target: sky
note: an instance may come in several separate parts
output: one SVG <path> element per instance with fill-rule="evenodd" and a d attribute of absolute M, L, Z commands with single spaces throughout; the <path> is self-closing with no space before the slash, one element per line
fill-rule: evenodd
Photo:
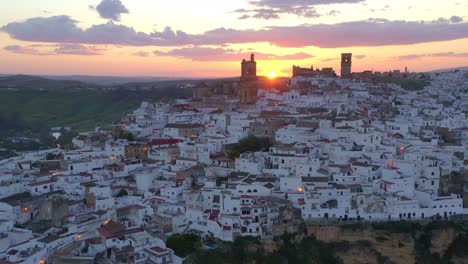
<path fill-rule="evenodd" d="M 217 0 L 51 0 L 16 0 L 3 2 L 0 11 L 0 74 L 139 76 L 184 77 L 228 77 L 240 75 L 240 63 L 243 58 L 249 58 L 252 52 L 256 53 L 259 75 L 265 75 L 272 71 L 281 76 L 290 76 L 292 65 L 317 68 L 332 67 L 339 73 L 341 53 L 353 53 L 353 71 L 388 71 L 408 67 L 409 71 L 423 71 L 468 66 L 468 0 Z"/>

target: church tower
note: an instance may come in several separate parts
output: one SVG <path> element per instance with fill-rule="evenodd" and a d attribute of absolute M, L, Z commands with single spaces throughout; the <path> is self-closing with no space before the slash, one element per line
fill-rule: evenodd
<path fill-rule="evenodd" d="M 351 78 L 351 74 L 352 58 L 352 53 L 342 53 L 341 58 L 341 78 Z"/>
<path fill-rule="evenodd" d="M 255 104 L 257 100 L 258 93 L 257 80 L 257 75 L 256 62 L 254 58 L 254 54 L 252 53 L 249 61 L 243 60 L 241 64 L 241 73 L 239 90 L 239 94 L 240 104 L 243 105 Z"/>
<path fill-rule="evenodd" d="M 241 64 L 241 81 L 244 80 L 248 81 L 252 80 L 256 80 L 257 78 L 256 62 L 254 59 L 254 55 L 252 52 L 250 59 L 250 61 L 247 61 L 244 59 Z"/>

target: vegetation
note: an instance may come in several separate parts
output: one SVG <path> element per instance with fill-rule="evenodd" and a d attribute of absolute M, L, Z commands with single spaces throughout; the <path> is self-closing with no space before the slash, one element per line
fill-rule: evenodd
<path fill-rule="evenodd" d="M 374 223 L 371 225 L 374 230 L 382 230 L 393 233 L 398 233 L 413 234 L 417 231 L 421 230 L 421 224 L 417 223 L 418 222 L 402 221 L 390 221 L 388 222 Z"/>
<path fill-rule="evenodd" d="M 186 234 L 182 235 L 178 234 L 176 234 L 169 237 L 168 238 L 166 242 L 167 247 L 173 249 L 176 255 L 181 257 L 185 257 L 194 252 L 201 247 L 201 238 L 194 234 Z"/>
<path fill-rule="evenodd" d="M 32 76 L 26 75 L 16 75 L 14 76 L 8 76 L 0 77 L 0 86 L 6 87 L 10 87 L 18 89 L 35 89 L 40 90 L 49 89 L 47 90 L 56 89 L 74 89 L 79 88 L 83 89 L 88 88 L 100 88 L 101 86 L 96 85 L 79 81 L 63 80 L 54 80 L 41 77 Z"/>
<path fill-rule="evenodd" d="M 285 234 L 277 239 L 280 246 L 274 251 L 269 253 L 264 250 L 262 243 L 258 238 L 248 237 L 242 237 L 238 238 L 232 243 L 225 243 L 225 247 L 211 250 L 198 250 L 188 257 L 184 262 L 186 264 L 204 263 L 209 264 L 227 263 L 231 264 L 252 263 L 270 263 L 274 264 L 289 263 L 321 263 L 325 264 L 342 263 L 340 259 L 336 256 L 336 248 L 340 248 L 334 244 L 321 242 L 313 237 L 303 237 L 293 234 Z"/>
<path fill-rule="evenodd" d="M 137 100 L 127 100 L 123 97 L 117 98 L 110 93 L 91 91 L 57 91 L 49 92 L 28 90 L 30 91 L 8 92 L 1 92 L 0 97 L 0 112 L 4 121 L 0 123 L 0 129 L 4 131 L 6 130 L 27 128 L 30 129 L 38 130 L 44 127 L 48 128 L 62 126 L 72 126 L 79 129 L 90 129 L 97 125 L 100 125 L 115 121 L 120 118 L 122 114 L 138 106 Z"/>
<path fill-rule="evenodd" d="M 119 120 L 122 116 L 138 107 L 142 101 L 155 101 L 167 98 L 178 98 L 190 96 L 191 91 L 187 89 L 180 89 L 173 87 L 145 90 L 118 89 L 112 90 L 86 90 L 70 89 L 48 90 L 24 89 L 12 91 L 0 90 L 0 140 L 0 152 L 11 155 L 13 150 L 21 151 L 28 150 L 35 150 L 60 144 L 64 145 L 71 142 L 72 138 L 80 131 L 93 129 L 98 126 L 107 125 Z M 58 140 L 51 136 L 52 127 L 71 127 L 73 131 L 61 131 L 62 135 Z M 16 142 L 18 137 L 28 138 L 23 142 Z M 7 138 L 13 138 L 13 140 L 4 140 Z"/>
<path fill-rule="evenodd" d="M 428 86 L 430 83 L 426 81 L 422 80 L 410 79 L 397 78 L 391 77 L 380 77 L 373 80 L 379 83 L 392 83 L 400 85 L 403 89 L 410 91 L 419 91 L 424 89 L 424 87 Z"/>
<path fill-rule="evenodd" d="M 119 197 L 128 196 L 128 191 L 126 189 L 122 189 L 117 193 L 116 197 Z"/>
<path fill-rule="evenodd" d="M 135 136 L 131 133 L 127 133 L 126 139 L 131 142 L 134 141 L 135 141 Z"/>
<path fill-rule="evenodd" d="M 373 223 L 359 223 L 343 225 L 338 225 L 344 235 L 342 241 L 334 242 L 324 242 L 317 239 L 312 235 L 308 236 L 307 231 L 294 234 L 287 234 L 271 239 L 261 239 L 253 237 L 239 237 L 233 242 L 217 242 L 217 249 L 208 249 L 200 247 L 191 250 L 192 254 L 187 254 L 183 264 L 195 264 L 199 263 L 216 264 L 220 263 L 233 264 L 266 264 L 311 263 L 317 264 L 326 263 L 355 263 L 352 261 L 364 261 L 368 263 L 412 263 L 464 263 L 456 260 L 468 257 L 468 234 L 465 224 L 447 221 L 434 221 L 427 224 L 407 221 L 397 221 L 395 222 Z M 441 238 L 446 239 L 441 243 L 437 239 Z M 453 234 L 451 238 L 448 234 Z M 433 250 L 437 248 L 442 250 Z"/>
<path fill-rule="evenodd" d="M 241 153 L 248 152 L 252 152 L 259 151 L 263 149 L 267 149 L 272 146 L 272 144 L 269 139 L 270 138 L 260 138 L 253 135 L 249 135 L 249 136 L 240 140 L 238 144 L 233 145 L 228 151 L 228 156 L 233 159 L 239 157 Z"/>

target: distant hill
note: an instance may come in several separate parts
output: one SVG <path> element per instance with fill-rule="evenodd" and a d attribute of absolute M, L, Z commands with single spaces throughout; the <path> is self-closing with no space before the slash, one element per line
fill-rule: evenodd
<path fill-rule="evenodd" d="M 53 80 L 41 77 L 32 76 L 26 75 L 14 75 L 12 76 L 4 76 L 0 77 L 0 88 L 4 88 L 33 89 L 37 90 L 46 89 L 59 89 L 82 88 L 101 88 L 95 84 L 85 83 L 80 81 L 66 80 Z"/>
<path fill-rule="evenodd" d="M 189 78 L 182 78 L 160 77 L 129 77 L 107 76 L 97 76 L 75 75 L 68 75 L 64 76 L 42 76 L 45 78 L 56 80 L 66 80 L 77 81 L 96 84 L 103 85 L 116 85 L 135 82 L 157 82 L 171 80 L 183 80 Z"/>
<path fill-rule="evenodd" d="M 197 79 L 179 79 L 160 77 L 149 78 L 143 77 L 122 77 L 88 76 L 52 76 L 48 77 L 44 76 L 18 75 L 0 75 L 0 88 L 32 89 L 33 90 L 58 90 L 63 89 L 68 90 L 73 89 L 80 90 L 87 89 L 104 90 L 127 89 L 133 90 L 138 89 L 146 89 L 144 90 L 157 89 L 171 87 L 189 87 L 203 80 L 208 83 L 214 83 L 229 80 L 236 80 L 239 78 Z"/>

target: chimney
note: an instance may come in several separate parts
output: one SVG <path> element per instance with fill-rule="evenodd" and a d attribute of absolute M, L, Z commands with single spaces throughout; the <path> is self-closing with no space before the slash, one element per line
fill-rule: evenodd
<path fill-rule="evenodd" d="M 252 53 L 251 56 L 251 60 L 253 63 L 254 59 L 254 53 Z"/>

